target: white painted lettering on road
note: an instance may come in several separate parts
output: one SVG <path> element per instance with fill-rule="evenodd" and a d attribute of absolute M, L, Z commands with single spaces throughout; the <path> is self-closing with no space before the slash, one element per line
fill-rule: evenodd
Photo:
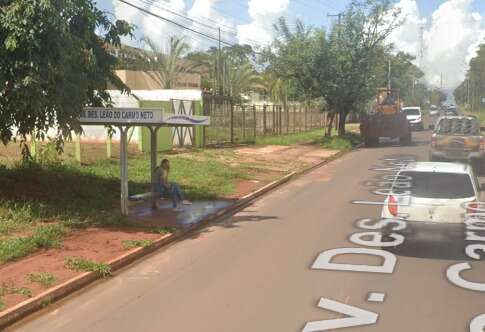
<path fill-rule="evenodd" d="M 315 261 L 311 269 L 360 272 L 381 273 L 391 274 L 394 270 L 396 263 L 396 256 L 389 252 L 383 250 L 368 248 L 338 248 L 325 251 L 320 254 Z M 366 255 L 383 257 L 383 264 L 378 266 L 372 265 L 353 264 L 341 263 L 332 263 L 331 261 L 335 256 L 344 255 L 347 254 Z"/>
<path fill-rule="evenodd" d="M 404 221 L 399 219 L 380 219 L 376 222 L 372 224 L 368 224 L 375 221 L 374 220 L 369 218 L 365 218 L 358 221 L 357 222 L 357 226 L 360 228 L 374 230 L 383 228 L 391 224 L 396 224 L 396 226 L 392 227 L 391 226 L 391 230 L 395 230 L 396 231 L 406 229 L 407 225 L 408 224 Z"/>
<path fill-rule="evenodd" d="M 377 322 L 378 314 L 352 306 L 328 299 L 322 298 L 319 302 L 318 307 L 349 316 L 349 317 L 317 321 L 307 323 L 302 332 L 312 332 L 325 331 L 350 327 L 362 326 L 374 324 Z"/>
<path fill-rule="evenodd" d="M 379 232 L 364 232 L 362 233 L 355 233 L 350 236 L 350 241 L 358 245 L 373 247 L 391 247 L 401 245 L 405 239 L 403 235 L 392 233 L 387 236 L 394 238 L 394 241 L 382 241 L 382 234 Z M 362 239 L 369 236 L 370 240 Z"/>
<path fill-rule="evenodd" d="M 470 326 L 470 332 L 484 332 L 485 330 L 485 314 L 483 314 L 476 317 L 471 321 Z"/>
<path fill-rule="evenodd" d="M 464 271 L 469 270 L 473 267 L 468 263 L 460 263 L 453 265 L 448 268 L 446 274 L 449 281 L 457 286 L 461 287 L 465 289 L 483 292 L 485 292 L 485 283 L 479 283 L 471 282 L 466 280 L 461 277 L 460 273 Z"/>

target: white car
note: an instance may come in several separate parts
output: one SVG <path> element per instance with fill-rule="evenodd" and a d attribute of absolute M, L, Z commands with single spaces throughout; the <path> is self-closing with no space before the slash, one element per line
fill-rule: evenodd
<path fill-rule="evenodd" d="M 406 116 L 407 119 L 411 125 L 411 127 L 416 129 L 423 130 L 424 130 L 424 126 L 422 116 L 422 112 L 420 107 L 405 107 L 401 110 Z"/>
<path fill-rule="evenodd" d="M 407 165 L 399 171 L 393 184 L 390 193 L 385 200 L 382 212 L 382 218 L 399 218 L 409 221 L 415 221 L 428 223 L 463 223 L 467 204 L 472 207 L 474 202 L 480 201 L 480 185 L 477 178 L 474 174 L 472 167 L 466 164 L 458 163 L 432 162 L 414 162 Z"/>

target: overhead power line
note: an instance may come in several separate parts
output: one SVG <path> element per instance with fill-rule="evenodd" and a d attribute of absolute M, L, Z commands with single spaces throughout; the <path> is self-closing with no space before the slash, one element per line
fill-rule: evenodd
<path fill-rule="evenodd" d="M 156 0 L 139 0 L 148 6 L 153 6 L 157 8 L 165 11 L 179 17 L 183 19 L 210 29 L 212 29 L 217 33 L 220 27 L 221 32 L 232 35 L 232 36 L 236 37 L 238 36 L 238 32 L 235 28 L 228 25 L 223 24 L 220 22 L 215 20 L 208 17 L 197 17 L 211 22 L 218 26 L 210 25 L 205 23 L 176 11 L 172 10 L 160 5 Z M 257 41 L 253 39 L 246 39 L 252 43 L 252 44 L 261 48 L 264 48 L 264 45 Z M 221 28 L 225 27 L 226 29 Z M 218 14 L 222 16 L 224 15 Z"/>
<path fill-rule="evenodd" d="M 146 9 L 136 5 L 128 1 L 124 0 L 118 0 L 118 1 L 123 3 L 144 13 L 151 16 L 156 17 L 162 20 L 172 24 L 181 28 L 192 32 L 205 37 L 208 39 L 218 42 L 220 40 L 216 37 L 194 29 L 186 26 L 182 24 L 175 21 L 154 13 Z M 234 44 L 221 40 L 220 42 L 228 46 L 234 46 Z"/>
<path fill-rule="evenodd" d="M 156 7 L 157 8 L 172 14 L 176 16 L 197 24 L 198 24 L 207 28 L 217 30 L 218 28 L 203 22 L 199 21 L 187 16 L 173 10 L 172 10 L 160 5 L 153 0 L 140 0 L 147 5 L 152 6 L 152 5 Z M 230 31 L 222 30 L 222 32 L 231 33 L 233 33 Z M 222 26 L 224 25 L 220 24 L 218 25 Z M 213 23 L 219 23 L 217 22 L 213 21 L 215 22 Z"/>
<path fill-rule="evenodd" d="M 166 17 L 156 14 L 151 11 L 130 2 L 125 0 L 117 0 L 142 12 L 143 14 L 151 16 L 172 24 L 186 30 L 201 36 L 209 40 L 217 42 L 232 47 L 238 44 L 236 43 L 232 43 L 221 39 L 221 40 L 217 37 L 208 33 L 202 32 L 178 22 Z M 209 28 L 206 24 L 198 22 L 198 21 L 185 16 L 179 13 L 176 14 L 191 21 L 195 23 L 202 24 Z M 247 39 L 255 45 L 264 48 L 264 46 L 259 43 L 251 39 Z M 141 0 L 144 4 L 149 5 L 146 1 L 148 0 Z M 213 29 L 218 30 L 220 29 L 212 26 L 209 27 Z M 261 54 L 263 53 L 252 50 L 256 54 Z M 153 5 L 153 0 L 149 0 Z M 165 8 L 156 7 L 163 10 Z"/>

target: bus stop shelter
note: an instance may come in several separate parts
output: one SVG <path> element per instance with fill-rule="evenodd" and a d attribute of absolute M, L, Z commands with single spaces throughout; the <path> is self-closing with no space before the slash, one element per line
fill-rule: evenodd
<path fill-rule="evenodd" d="M 157 166 L 157 132 L 160 127 L 184 127 L 205 126 L 210 125 L 210 117 L 205 116 L 185 115 L 179 114 L 165 113 L 160 109 L 126 108 L 85 108 L 79 120 L 81 125 L 91 125 L 114 126 L 118 128 L 120 132 L 120 169 L 121 191 L 121 211 L 122 215 L 128 215 L 129 211 L 128 162 L 128 130 L 132 127 L 147 127 L 150 132 L 150 152 L 151 176 L 152 192 L 156 181 L 155 174 L 155 169 Z"/>

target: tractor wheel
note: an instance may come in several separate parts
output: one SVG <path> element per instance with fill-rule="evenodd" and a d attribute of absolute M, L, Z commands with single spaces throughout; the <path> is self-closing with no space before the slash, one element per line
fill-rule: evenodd
<path fill-rule="evenodd" d="M 364 140 L 366 146 L 369 147 L 370 147 L 376 144 L 378 140 L 378 139 L 371 137 L 366 137 Z"/>
<path fill-rule="evenodd" d="M 411 134 L 409 133 L 408 135 L 401 137 L 400 138 L 400 145 L 407 146 L 411 144 Z"/>

